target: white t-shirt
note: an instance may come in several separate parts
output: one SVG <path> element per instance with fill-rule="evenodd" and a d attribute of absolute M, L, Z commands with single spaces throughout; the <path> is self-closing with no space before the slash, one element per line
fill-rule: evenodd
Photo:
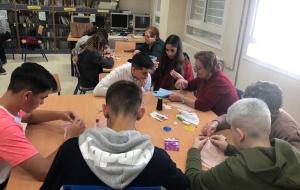
<path fill-rule="evenodd" d="M 108 88 L 109 88 L 109 86 L 116 82 L 121 80 L 125 80 L 129 81 L 136 82 L 136 80 L 133 76 L 131 72 L 132 64 L 128 62 L 127 63 L 120 66 L 115 69 L 100 81 L 94 89 L 93 94 L 96 96 L 105 96 Z M 148 78 L 147 76 L 146 82 L 142 89 L 143 92 L 146 91 L 150 90 L 151 86 L 151 76 L 148 72 Z"/>

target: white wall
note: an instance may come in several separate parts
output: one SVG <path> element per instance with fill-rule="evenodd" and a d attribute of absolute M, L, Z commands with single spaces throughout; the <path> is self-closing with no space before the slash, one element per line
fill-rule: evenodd
<path fill-rule="evenodd" d="M 119 2 L 119 6 L 121 10 L 130 10 L 134 13 L 145 13 L 150 14 L 151 12 L 151 6 L 152 4 L 150 0 L 120 0 Z"/>
<path fill-rule="evenodd" d="M 283 105 L 284 109 L 288 111 L 300 124 L 300 101 L 296 98 L 300 98 L 300 81 L 284 74 L 278 72 L 272 69 L 266 68 L 257 64 L 244 59 L 241 59 L 240 66 L 237 77 L 237 86 L 242 89 L 245 89 L 246 86 L 258 80 L 262 80 L 275 82 L 279 85 L 283 92 Z"/>
<path fill-rule="evenodd" d="M 181 36 L 183 35 L 184 27 L 184 22 L 186 5 L 186 0 L 161 0 L 160 22 L 159 26 L 160 36 L 164 41 L 169 35 L 174 34 Z M 153 10 L 151 13 L 152 14 L 152 18 L 154 18 L 153 14 Z"/>

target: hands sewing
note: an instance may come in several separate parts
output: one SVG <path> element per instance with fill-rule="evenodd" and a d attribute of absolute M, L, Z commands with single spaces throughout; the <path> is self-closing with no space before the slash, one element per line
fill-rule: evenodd
<path fill-rule="evenodd" d="M 226 149 L 228 145 L 228 142 L 226 141 L 226 137 L 222 135 L 213 135 L 210 137 L 206 136 L 202 136 L 200 135 L 195 138 L 193 148 L 195 148 L 201 151 L 203 147 L 209 138 L 211 142 L 211 143 L 217 147 L 222 151 L 225 152 Z"/>
<path fill-rule="evenodd" d="M 218 124 L 218 122 L 214 120 L 212 121 L 211 121 L 207 123 L 206 124 L 202 130 L 202 134 L 206 136 L 210 136 L 216 131 Z"/>
<path fill-rule="evenodd" d="M 70 122 L 70 125 L 68 126 L 66 135 L 65 139 L 69 139 L 70 138 L 79 136 L 82 132 L 83 133 L 86 127 L 85 124 L 74 112 L 70 111 L 63 111 L 59 113 L 60 115 L 60 119 L 66 121 Z"/>

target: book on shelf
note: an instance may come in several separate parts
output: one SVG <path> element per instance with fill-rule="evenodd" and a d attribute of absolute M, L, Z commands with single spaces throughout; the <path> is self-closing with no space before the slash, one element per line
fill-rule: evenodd
<path fill-rule="evenodd" d="M 112 9 L 116 9 L 116 8 L 118 4 L 117 2 L 105 2 L 101 1 L 98 6 L 98 9 L 110 9 L 108 10 Z"/>
<path fill-rule="evenodd" d="M 61 22 L 60 23 L 65 25 L 69 25 L 70 23 L 70 17 L 64 16 L 60 16 L 60 20 Z"/>
<path fill-rule="evenodd" d="M 12 3 L 10 0 L 0 0 L 0 4 L 5 4 Z"/>
<path fill-rule="evenodd" d="M 40 4 L 39 0 L 28 0 L 28 4 L 31 5 L 40 5 Z"/>
<path fill-rule="evenodd" d="M 63 4 L 62 0 L 55 0 L 55 5 L 58 6 L 63 6 Z"/>
<path fill-rule="evenodd" d="M 44 6 L 49 6 L 51 1 L 49 3 L 49 0 L 44 0 Z"/>

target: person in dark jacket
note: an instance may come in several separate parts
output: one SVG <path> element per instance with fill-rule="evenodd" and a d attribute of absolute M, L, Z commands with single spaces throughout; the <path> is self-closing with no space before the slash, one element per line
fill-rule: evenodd
<path fill-rule="evenodd" d="M 136 50 L 135 49 L 134 54 L 136 54 L 140 52 L 143 52 L 147 54 L 155 57 L 158 58 L 160 57 L 163 50 L 164 42 L 160 39 L 159 35 L 159 31 L 156 27 L 152 26 L 150 26 L 146 28 L 144 36 L 145 38 L 145 43 L 140 46 L 138 46 Z"/>
<path fill-rule="evenodd" d="M 11 36 L 10 37 L 10 33 L 9 31 L 5 31 L 5 33 L 1 33 L 2 31 L 0 33 L 0 75 L 4 75 L 6 74 L 6 70 L 3 67 L 3 65 L 7 62 L 5 53 L 4 49 L 3 45 L 4 47 L 4 42 L 10 38 Z"/>
<path fill-rule="evenodd" d="M 246 98 L 238 101 L 229 108 L 226 119 L 231 127 L 232 137 L 233 142 L 236 147 L 228 144 L 224 136 L 218 135 L 212 135 L 209 140 L 229 157 L 223 162 L 208 171 L 201 170 L 201 156 L 200 152 L 208 138 L 203 136 L 196 137 L 193 147 L 188 152 L 186 168 L 186 174 L 190 181 L 191 190 L 207 189 L 212 190 L 241 190 L 251 190 L 258 189 L 271 190 L 300 189 L 300 152 L 288 143 L 279 139 L 273 139 L 270 144 L 269 138 L 271 127 L 271 115 L 267 105 L 261 100 L 254 98 Z"/>
<path fill-rule="evenodd" d="M 42 190 L 59 189 L 64 185 L 106 186 L 108 186 L 113 189 L 123 189 L 129 186 L 141 187 L 156 186 L 161 186 L 171 190 L 184 190 L 188 188 L 188 181 L 186 177 L 171 159 L 165 150 L 156 147 L 152 144 L 149 136 L 136 131 L 135 124 L 137 120 L 141 119 L 145 111 L 141 106 L 142 100 L 142 92 L 139 86 L 133 82 L 121 80 L 111 85 L 106 94 L 106 105 L 102 106 L 103 113 L 107 120 L 107 127 L 96 127 L 88 129 L 78 138 L 74 138 L 66 142 L 61 146 L 41 189 Z"/>
<path fill-rule="evenodd" d="M 160 88 L 168 89 L 170 90 L 174 90 L 175 88 L 175 82 L 179 79 L 184 79 L 189 81 L 193 79 L 192 67 L 191 64 L 188 59 L 185 58 L 182 49 L 182 43 L 180 37 L 176 35 L 170 35 L 167 39 L 164 45 L 163 51 L 160 58 L 158 67 L 155 71 L 152 76 L 152 81 L 154 88 L 154 90 L 158 90 Z"/>
<path fill-rule="evenodd" d="M 91 88 L 89 87 L 94 87 L 98 84 L 99 80 L 99 74 L 103 72 L 103 68 L 112 68 L 114 64 L 114 61 L 112 57 L 105 57 L 104 52 L 105 45 L 107 44 L 107 40 L 105 36 L 104 36 L 102 32 L 97 32 L 88 39 L 86 43 L 85 43 L 80 47 L 84 50 L 78 56 L 77 66 L 78 66 L 80 76 L 79 77 L 80 84 L 81 86 Z"/>

